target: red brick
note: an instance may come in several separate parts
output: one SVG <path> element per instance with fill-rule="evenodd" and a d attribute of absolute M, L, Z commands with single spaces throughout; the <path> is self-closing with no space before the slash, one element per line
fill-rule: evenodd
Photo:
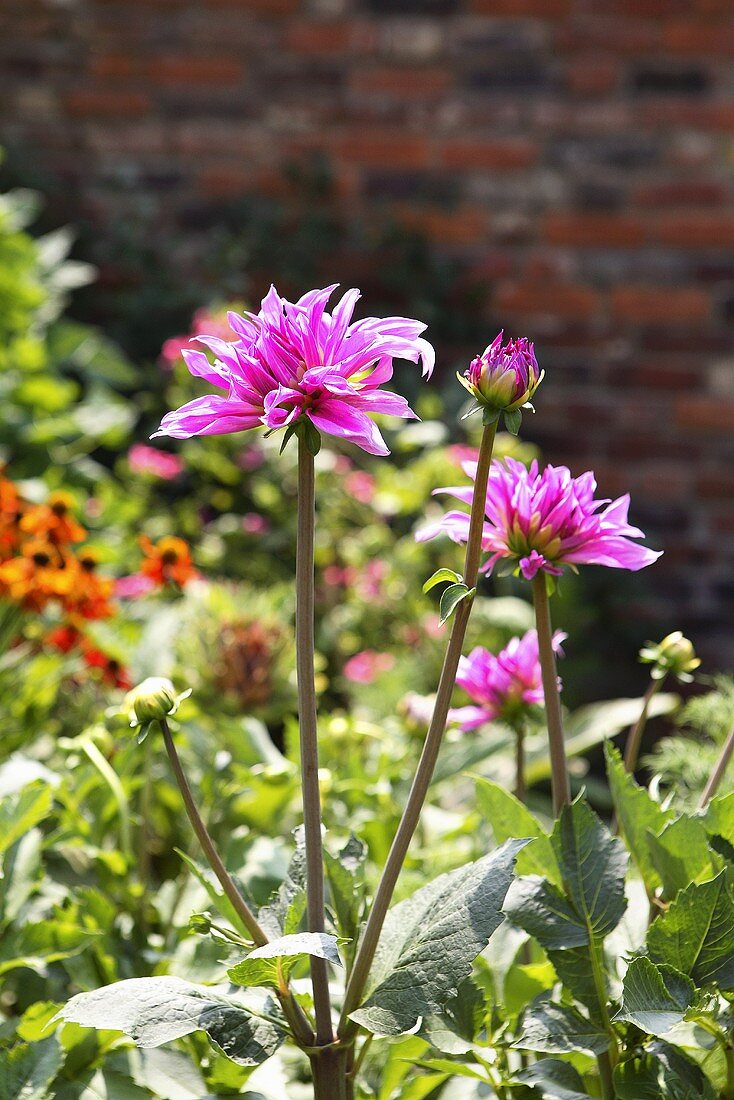
<path fill-rule="evenodd" d="M 147 74 L 152 83 L 160 85 L 185 86 L 216 86 L 236 84 L 244 79 L 245 71 L 242 62 L 233 58 L 224 58 L 220 56 L 190 57 L 183 55 L 152 58 L 147 65 Z"/>
<path fill-rule="evenodd" d="M 667 24 L 663 29 L 663 48 L 674 53 L 680 53 L 688 56 L 717 54 L 722 55 L 734 54 L 734 26 L 729 18 L 729 22 L 714 23 L 678 21 Z"/>
<path fill-rule="evenodd" d="M 710 314 L 710 302 L 706 293 L 698 288 L 688 288 L 637 286 L 620 286 L 612 291 L 612 307 L 615 320 L 637 324 L 662 324 L 672 326 L 683 326 L 705 322 Z"/>
<path fill-rule="evenodd" d="M 541 283 L 509 284 L 498 288 L 494 303 L 496 311 L 527 316 L 533 315 L 552 316 L 568 319 L 587 319 L 598 310 L 600 302 L 599 295 L 589 287 L 569 284 L 539 282 Z"/>
<path fill-rule="evenodd" d="M 697 479 L 696 486 L 696 492 L 699 497 L 708 500 L 722 499 L 730 502 L 734 493 L 734 480 L 733 473 L 729 470 L 721 473 L 711 472 L 702 473 Z"/>
<path fill-rule="evenodd" d="M 415 100 L 433 98 L 446 92 L 452 81 L 452 75 L 444 68 L 433 67 L 429 68 L 417 67 L 404 68 L 383 66 L 366 69 L 357 69 L 352 75 L 350 84 L 355 93 L 362 95 L 375 93 L 392 95 L 402 100 Z"/>
<path fill-rule="evenodd" d="M 683 97 L 675 97 L 674 101 L 656 100 L 652 103 L 642 104 L 637 108 L 637 116 L 638 124 L 644 127 L 654 126 L 669 127 L 689 126 L 698 130 L 726 131 L 734 131 L 734 103 L 728 100 L 723 101 L 687 102 Z"/>
<path fill-rule="evenodd" d="M 611 92 L 618 87 L 620 75 L 620 66 L 616 59 L 605 57 L 583 57 L 570 61 L 566 69 L 566 80 L 569 90 L 578 95 L 603 95 Z"/>
<path fill-rule="evenodd" d="M 503 16 L 516 18 L 529 17 L 548 19 L 562 19 L 568 16 L 572 9 L 572 0 L 469 0 L 469 11 L 473 13 L 498 17 Z"/>
<path fill-rule="evenodd" d="M 235 167 L 214 167 L 203 169 L 198 178 L 198 190 L 207 197 L 231 197 L 241 195 L 253 184 L 253 172 L 245 168 Z"/>
<path fill-rule="evenodd" d="M 318 22 L 304 19 L 290 22 L 286 29 L 284 44 L 285 49 L 309 56 L 340 54 L 347 50 L 351 37 L 351 25 L 346 22 Z"/>
<path fill-rule="evenodd" d="M 137 72 L 139 65 L 137 59 L 127 54 L 122 53 L 93 55 L 90 60 L 89 71 L 91 76 L 102 80 L 111 79 L 125 79 L 130 78 Z"/>
<path fill-rule="evenodd" d="M 496 171 L 513 170 L 526 168 L 538 161 L 539 147 L 537 143 L 519 140 L 498 140 L 490 141 L 480 138 L 473 140 L 463 139 L 446 141 L 440 151 L 440 162 L 450 169 Z"/>
<path fill-rule="evenodd" d="M 281 16 L 294 14 L 301 6 L 303 0 L 205 0 L 205 6 L 217 8 L 232 8 L 262 16 L 275 18 Z"/>
<path fill-rule="evenodd" d="M 724 401 L 719 397 L 689 397 L 677 399 L 675 409 L 676 421 L 679 426 L 698 430 L 721 431 L 729 432 L 734 431 L 734 401 Z"/>
<path fill-rule="evenodd" d="M 623 216 L 600 214 L 561 213 L 549 215 L 545 220 L 543 227 L 543 235 L 550 243 L 575 247 L 587 247 L 634 248 L 644 243 L 647 236 L 645 224 L 638 220 Z"/>
<path fill-rule="evenodd" d="M 730 199 L 730 190 L 723 184 L 714 181 L 696 180 L 668 181 L 644 184 L 632 192 L 631 205 L 655 208 L 666 207 L 687 207 L 718 206 L 727 204 Z"/>
<path fill-rule="evenodd" d="M 463 206 L 448 210 L 435 207 L 423 207 L 412 205 L 394 207 L 396 219 L 410 229 L 427 235 L 440 243 L 454 246 L 481 243 L 488 233 L 488 215 L 483 208 L 472 206 Z"/>
<path fill-rule="evenodd" d="M 67 112 L 73 117 L 108 117 L 121 116 L 130 117 L 144 115 L 151 109 L 150 99 L 142 93 L 125 91 L 116 92 L 96 91 L 90 88 L 70 92 L 63 98 Z"/>
<path fill-rule="evenodd" d="M 656 235 L 661 243 L 676 247 L 696 249 L 701 248 L 734 248 L 734 217 L 723 215 L 694 215 L 688 214 L 682 217 L 664 216 L 658 221 Z"/>
<path fill-rule="evenodd" d="M 426 137 L 395 131 L 387 131 L 363 130 L 339 137 L 335 144 L 336 156 L 347 162 L 374 168 L 417 169 L 428 167 L 430 160 L 430 146 Z"/>

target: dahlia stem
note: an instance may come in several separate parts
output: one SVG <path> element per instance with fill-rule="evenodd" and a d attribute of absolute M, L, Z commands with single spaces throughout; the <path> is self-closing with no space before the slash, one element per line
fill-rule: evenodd
<path fill-rule="evenodd" d="M 637 763 L 643 735 L 646 726 L 650 704 L 654 696 L 664 682 L 661 677 L 660 679 L 651 679 L 644 696 L 641 712 L 636 722 L 628 733 L 625 747 L 624 766 L 627 772 L 634 773 Z"/>
<path fill-rule="evenodd" d="M 408 798 L 383 871 L 347 985 L 338 1031 L 339 1037 L 348 1042 L 356 1034 L 357 1025 L 348 1018 L 359 1005 L 368 977 L 388 908 L 426 797 L 436 764 L 445 728 L 459 661 L 474 598 L 470 597 L 461 601 L 456 610 L 437 690 L 432 718 Z M 470 590 L 476 586 L 481 555 L 487 488 L 496 428 L 494 424 L 484 427 L 479 453 L 466 550 L 463 580 Z"/>
<path fill-rule="evenodd" d="M 324 881 L 318 751 L 317 716 L 314 670 L 314 577 L 315 487 L 314 458 L 303 437 L 298 438 L 298 515 L 296 569 L 296 653 L 301 766 L 306 860 L 307 921 L 309 932 L 325 931 Z M 334 1041 L 326 960 L 311 956 L 311 973 L 316 1023 L 316 1041 L 318 1045 L 328 1045 Z"/>
<path fill-rule="evenodd" d="M 519 801 L 524 803 L 526 798 L 525 769 L 525 732 L 524 725 L 519 721 L 515 728 L 515 736 L 516 740 L 515 751 L 515 796 Z"/>
<path fill-rule="evenodd" d="M 724 744 L 717 762 L 700 799 L 699 808 L 704 809 L 715 795 L 723 778 L 734 752 L 734 727 L 732 727 Z"/>
<path fill-rule="evenodd" d="M 555 658 L 553 647 L 551 619 L 545 572 L 539 571 L 532 581 L 540 664 L 541 668 L 545 710 L 548 733 L 551 770 L 553 807 L 555 816 L 559 816 L 562 807 L 571 801 L 570 788 L 566 760 L 561 708 Z"/>

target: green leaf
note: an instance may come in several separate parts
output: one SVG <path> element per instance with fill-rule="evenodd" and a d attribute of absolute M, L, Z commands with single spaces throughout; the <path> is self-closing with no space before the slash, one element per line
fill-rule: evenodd
<path fill-rule="evenodd" d="M 463 583 L 455 583 L 446 588 L 441 597 L 439 607 L 440 625 L 443 625 L 450 617 L 460 602 L 474 592 Z"/>
<path fill-rule="evenodd" d="M 522 414 L 520 410 L 516 410 L 512 411 L 504 411 L 504 425 L 507 431 L 516 436 L 518 435 L 521 426 L 522 418 Z"/>
<path fill-rule="evenodd" d="M 615 1019 L 633 1023 L 648 1034 L 660 1036 L 682 1021 L 695 996 L 695 988 L 692 981 L 686 975 L 668 965 L 656 966 L 649 958 L 640 957 L 632 960 L 624 978 L 622 1006 Z"/>
<path fill-rule="evenodd" d="M 588 1100 L 588 1093 L 578 1072 L 572 1065 L 559 1059 L 545 1058 L 537 1061 L 530 1067 L 517 1074 L 514 1080 L 522 1083 L 533 1089 L 539 1089 L 544 1100 Z"/>
<path fill-rule="evenodd" d="M 700 820 L 684 815 L 668 824 L 658 836 L 649 836 L 648 840 L 651 857 L 662 881 L 664 899 L 673 899 L 678 892 L 694 882 L 700 882 L 711 878 L 723 868 L 724 862 L 709 846 L 709 836 Z"/>
<path fill-rule="evenodd" d="M 241 928 L 241 921 L 231 902 L 223 892 L 213 872 L 208 868 L 202 866 L 180 849 L 174 849 L 194 876 L 205 890 L 210 900 L 215 906 L 229 921 L 236 928 Z"/>
<path fill-rule="evenodd" d="M 567 991 L 590 1012 L 591 1016 L 596 1022 L 599 1018 L 599 994 L 596 986 L 591 954 L 591 950 L 597 951 L 597 957 L 602 954 L 595 945 L 559 950 L 548 950 L 548 957 L 559 979 Z"/>
<path fill-rule="evenodd" d="M 567 1054 L 583 1051 L 596 1055 L 607 1051 L 609 1044 L 609 1037 L 602 1028 L 593 1023 L 572 1006 L 566 1006 L 544 999 L 537 999 L 526 1011 L 523 1018 L 523 1032 L 513 1045 L 519 1048 L 548 1053 Z"/>
<path fill-rule="evenodd" d="M 529 876 L 514 881 L 508 893 L 504 911 L 510 920 L 536 938 L 544 949 L 564 949 L 589 945 L 589 931 L 586 923 L 562 893 L 552 884 L 537 876 Z"/>
<path fill-rule="evenodd" d="M 475 781 L 478 811 L 490 822 L 497 844 L 515 837 L 535 837 L 519 854 L 516 869 L 518 875 L 540 874 L 558 886 L 561 885 L 560 871 L 548 836 L 537 819 L 512 793 L 495 783 L 478 776 Z"/>
<path fill-rule="evenodd" d="M 78 954 L 93 941 L 97 933 L 80 928 L 78 921 L 72 920 L 59 909 L 55 909 L 51 917 L 34 923 L 16 922 L 0 939 L 0 975 L 18 968 L 28 968 L 41 971 L 47 964 Z"/>
<path fill-rule="evenodd" d="M 30 784 L 17 793 L 7 796 L 0 801 L 0 856 L 4 853 L 31 829 L 50 815 L 52 803 L 52 792 L 50 787 L 42 781 L 37 781 Z"/>
<path fill-rule="evenodd" d="M 59 1012 L 61 1019 L 86 1027 L 125 1032 L 139 1047 L 156 1047 L 200 1030 L 205 1032 L 227 1057 L 241 1065 L 256 1066 L 278 1050 L 286 1035 L 285 1025 L 279 1026 L 252 1013 L 261 1011 L 272 1017 L 278 1010 L 272 998 L 228 994 L 217 988 L 195 985 L 175 977 L 130 978 L 95 991 L 76 995 Z"/>
<path fill-rule="evenodd" d="M 62 1053 L 56 1036 L 51 1037 L 32 1044 L 20 1043 L 9 1049 L 0 1049 L 0 1096 L 5 1100 L 51 1100 L 52 1095 L 50 1087 L 62 1063 Z"/>
<path fill-rule="evenodd" d="M 666 912 L 657 918 L 649 929 L 646 948 L 652 961 L 658 964 L 667 964 L 690 976 L 698 986 L 714 983 L 728 991 L 734 988 L 734 899 L 726 871 L 722 871 L 712 880 L 700 884 L 694 883 L 679 893 Z"/>
<path fill-rule="evenodd" d="M 672 811 L 662 809 L 625 769 L 620 752 L 608 740 L 605 749 L 608 781 L 621 830 L 647 889 L 651 894 L 662 884 L 650 852 L 649 833 L 658 834 L 673 817 Z"/>
<path fill-rule="evenodd" d="M 275 986 L 279 985 L 279 969 L 283 980 L 287 981 L 295 962 L 300 958 L 307 956 L 322 958 L 335 965 L 342 966 L 337 949 L 335 937 L 329 934 L 304 932 L 285 936 L 257 948 L 248 955 L 246 959 L 228 970 L 228 975 L 234 984 L 246 987 L 271 984 Z"/>
<path fill-rule="evenodd" d="M 374 960 L 368 997 L 351 1018 L 376 1035 L 397 1035 L 412 1030 L 421 1017 L 439 1013 L 471 972 L 472 964 L 503 920 L 501 908 L 511 881 L 516 854 L 527 841 L 514 839 L 476 862 L 440 876 L 389 911 Z"/>
<path fill-rule="evenodd" d="M 564 806 L 551 836 L 551 842 L 557 858 L 567 895 L 586 924 L 591 935 L 602 938 L 616 927 L 626 908 L 624 885 L 628 858 L 622 842 L 613 837 L 598 817 L 585 802 L 578 799 L 571 805 Z"/>
<path fill-rule="evenodd" d="M 448 582 L 456 583 L 463 581 L 460 574 L 448 568 L 440 568 L 423 584 L 422 591 L 427 594 L 432 588 L 441 583 Z"/>
<path fill-rule="evenodd" d="M 339 934 L 348 941 L 346 951 L 350 961 L 354 951 L 364 904 L 365 886 L 363 869 L 366 853 L 366 846 L 356 837 L 352 835 L 337 857 L 325 852 L 325 869 L 335 921 Z"/>
<path fill-rule="evenodd" d="M 288 872 L 284 881 L 270 898 L 267 905 L 262 907 L 258 914 L 258 920 L 269 938 L 276 939 L 283 935 L 297 932 L 306 905 L 305 888 L 306 862 L 304 832 L 300 825 L 294 832 L 296 848 L 288 868 Z"/>
<path fill-rule="evenodd" d="M 696 820 L 700 820 L 708 834 L 713 837 L 720 837 L 730 845 L 734 847 L 734 791 L 722 796 L 712 799 L 707 806 L 705 812 L 701 815 L 697 816 Z"/>
<path fill-rule="evenodd" d="M 620 1063 L 614 1070 L 614 1084 L 618 1100 L 717 1100 L 714 1090 L 700 1069 L 684 1055 L 666 1043 L 656 1042 L 650 1045 L 649 1052 Z"/>

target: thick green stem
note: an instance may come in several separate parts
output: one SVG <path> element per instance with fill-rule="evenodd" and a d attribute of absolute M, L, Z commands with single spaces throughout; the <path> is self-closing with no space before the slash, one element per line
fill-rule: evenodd
<path fill-rule="evenodd" d="M 515 795 L 518 800 L 524 803 L 526 796 L 525 771 L 525 732 L 523 724 L 519 723 L 515 728 L 515 736 L 516 740 L 515 751 Z"/>
<path fill-rule="evenodd" d="M 663 678 L 658 679 L 651 679 L 644 696 L 642 709 L 636 723 L 630 730 L 627 737 L 624 756 L 624 766 L 627 772 L 634 773 L 637 763 L 643 735 L 647 721 L 650 704 L 652 699 L 663 683 Z"/>
<path fill-rule="evenodd" d="M 160 723 L 167 753 L 184 802 L 188 818 L 210 866 L 245 930 L 258 946 L 268 943 L 268 938 L 229 874 L 203 821 L 184 771 L 167 720 L 161 718 Z M 299 1043 L 306 1046 L 312 1044 L 314 1036 L 302 1010 L 289 991 L 285 990 L 280 997 L 281 1005 Z"/>
<path fill-rule="evenodd" d="M 559 815 L 562 807 L 571 802 L 570 787 L 566 759 L 561 707 L 552 634 L 552 629 L 545 573 L 541 571 L 535 575 L 532 583 L 545 709 L 548 734 L 551 771 L 553 807 L 555 816 Z"/>
<path fill-rule="evenodd" d="M 307 923 L 310 932 L 323 932 L 325 928 L 324 883 L 321 808 L 320 802 L 316 697 L 314 673 L 314 570 L 315 492 L 314 458 L 302 436 L 298 439 L 298 517 L 296 571 L 296 653 L 302 788 L 306 860 Z M 333 1040 L 327 964 L 325 960 L 311 956 L 311 972 L 316 1022 L 316 1042 L 321 1045 L 329 1045 Z"/>
<path fill-rule="evenodd" d="M 435 767 L 445 728 L 457 670 L 473 600 L 468 597 L 457 606 L 437 690 L 432 718 L 410 792 L 379 883 L 346 989 L 338 1032 L 344 1041 L 352 1039 L 358 1028 L 348 1017 L 359 1005 L 367 980 L 388 908 L 426 797 Z M 476 586 L 480 561 L 488 479 L 497 425 L 485 426 L 480 446 L 466 550 L 463 580 L 470 590 Z"/>
<path fill-rule="evenodd" d="M 602 950 L 594 940 L 593 931 L 589 927 L 589 948 L 593 978 L 601 1022 L 609 1037 L 610 1043 L 609 1050 L 602 1053 L 597 1056 L 602 1092 L 602 1100 L 615 1100 L 616 1094 L 613 1082 L 613 1069 L 618 1060 L 618 1047 L 617 1038 L 609 1014 L 607 1001 L 608 997 L 603 967 Z"/>
<path fill-rule="evenodd" d="M 348 1049 L 336 1046 L 322 1048 L 310 1056 L 310 1060 L 314 1091 L 314 1100 L 348 1100 L 349 1090 L 347 1071 Z"/>
<path fill-rule="evenodd" d="M 733 726 L 727 737 L 716 764 L 703 792 L 699 805 L 699 809 L 704 809 L 716 793 L 723 778 L 734 752 L 734 728 Z"/>

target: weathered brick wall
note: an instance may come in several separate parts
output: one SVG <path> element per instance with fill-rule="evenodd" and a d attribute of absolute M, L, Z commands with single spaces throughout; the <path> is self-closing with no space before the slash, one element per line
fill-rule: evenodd
<path fill-rule="evenodd" d="M 734 657 L 734 349 L 734 208 L 734 7 L 729 0 L 108 0 L 1 0 L 2 139 L 33 150 L 38 163 L 77 190 L 79 209 L 105 225 L 144 203 L 163 233 L 190 203 L 274 187 L 282 161 L 319 149 L 329 156 L 345 208 L 363 212 L 380 203 L 489 278 L 488 320 L 535 336 L 549 374 L 534 432 L 551 460 L 596 468 L 605 492 L 633 491 L 636 517 L 668 551 L 656 573 L 659 595 L 672 600 L 724 659 Z"/>

